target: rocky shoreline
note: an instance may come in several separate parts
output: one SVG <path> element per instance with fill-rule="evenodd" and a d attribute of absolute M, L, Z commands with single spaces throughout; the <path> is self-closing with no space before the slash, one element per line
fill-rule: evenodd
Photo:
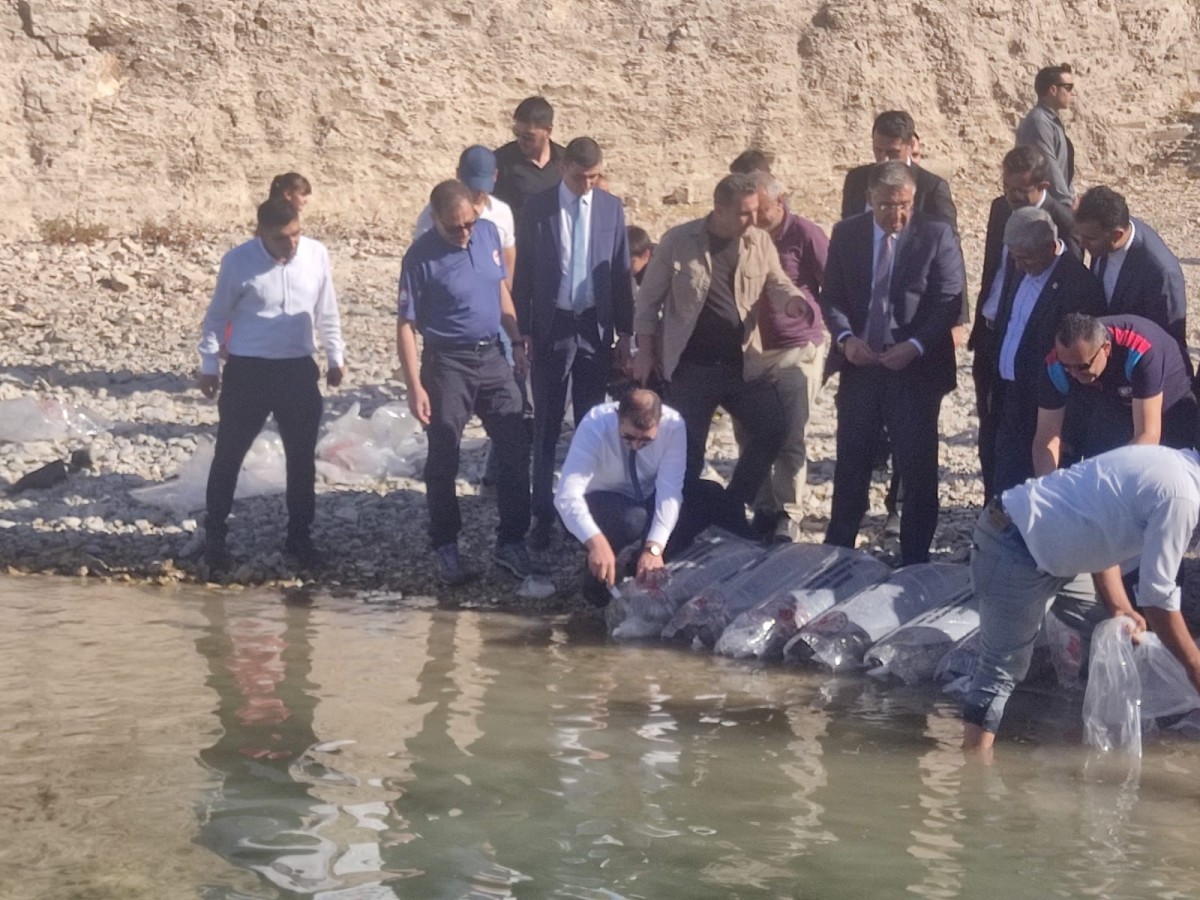
<path fill-rule="evenodd" d="M 176 513 L 141 502 L 130 491 L 167 480 L 215 428 L 218 411 L 194 387 L 196 334 L 223 252 L 240 238 L 229 234 L 172 245 L 129 237 L 89 244 L 11 243 L 0 247 L 0 401 L 29 397 L 85 408 L 111 426 L 96 434 L 30 442 L 0 441 L 0 486 L 86 446 L 95 464 L 48 488 L 0 495 L 0 570 L 15 574 L 46 573 L 165 584 L 206 581 L 200 562 L 202 512 Z M 571 540 L 562 540 L 546 558 L 556 564 L 554 596 L 545 600 L 517 596 L 518 582 L 491 563 L 496 507 L 478 488 L 486 451 L 478 423 L 469 426 L 459 487 L 465 524 L 460 547 L 482 576 L 467 587 L 447 592 L 435 580 L 427 545 L 423 486 L 418 478 L 378 478 L 347 485 L 318 482 L 318 507 L 314 538 L 329 560 L 318 575 L 294 571 L 281 554 L 285 517 L 282 493 L 239 500 L 231 523 L 230 548 L 236 563 L 221 585 L 308 584 L 375 597 L 434 596 L 447 605 L 561 611 L 581 604 L 575 592 L 584 557 Z M 386 403 L 404 402 L 394 358 L 394 293 L 402 249 L 374 238 L 321 235 L 331 249 L 348 348 L 349 376 L 343 387 L 326 395 L 326 423 L 358 402 L 365 416 Z M 969 355 L 960 351 L 959 388 L 944 401 L 941 421 L 942 515 L 934 546 L 936 558 L 965 560 L 980 500 Z M 1192 274 L 1200 256 L 1196 233 L 1199 203 L 1184 191 L 1153 191 L 1148 183 L 1139 192 L 1126 186 L 1132 208 L 1158 227 Z M 803 539 L 820 541 L 828 515 L 834 452 L 833 384 L 823 387 L 810 423 L 810 492 Z M 986 204 L 965 194 L 959 199 L 970 283 L 976 282 Z M 873 487 L 872 510 L 863 529 L 864 545 L 888 558 L 895 547 L 881 535 L 884 479 Z M 709 455 L 717 476 L 727 475 L 735 455 L 730 423 L 723 418 L 714 426 Z M 1200 317 L 1192 299 L 1193 345 Z"/>

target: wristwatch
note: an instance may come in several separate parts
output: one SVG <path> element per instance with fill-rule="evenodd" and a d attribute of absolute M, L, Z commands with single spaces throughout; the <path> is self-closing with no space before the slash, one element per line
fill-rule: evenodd
<path fill-rule="evenodd" d="M 644 546 L 644 551 L 655 557 L 661 557 L 664 549 L 656 543 L 648 542 Z"/>

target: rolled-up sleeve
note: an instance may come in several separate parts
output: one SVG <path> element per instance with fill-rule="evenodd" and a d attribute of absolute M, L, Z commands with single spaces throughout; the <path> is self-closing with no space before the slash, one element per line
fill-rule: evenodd
<path fill-rule="evenodd" d="M 564 462 L 555 498 L 555 506 L 568 532 L 583 544 L 602 531 L 591 515 L 585 496 L 597 467 L 599 446 L 599 436 L 594 429 L 586 428 L 586 421 L 575 434 Z"/>
<path fill-rule="evenodd" d="M 1140 605 L 1157 607 L 1170 611 L 1179 611 L 1181 607 L 1181 590 L 1176 580 L 1180 565 L 1200 517 L 1200 504 L 1196 500 L 1182 497 L 1172 497 L 1159 503 L 1144 530 L 1144 539 L 1139 571 L 1137 598 Z"/>
<path fill-rule="evenodd" d="M 660 461 L 655 484 L 655 507 L 653 519 L 646 540 L 664 546 L 677 525 L 682 503 L 682 489 L 686 467 L 686 431 L 681 423 L 669 432 L 667 446 Z"/>

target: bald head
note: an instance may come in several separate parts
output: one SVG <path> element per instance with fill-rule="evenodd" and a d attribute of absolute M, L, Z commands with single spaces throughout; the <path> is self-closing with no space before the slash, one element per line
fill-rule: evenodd
<path fill-rule="evenodd" d="M 622 397 L 618 405 L 618 417 L 620 421 L 629 423 L 641 432 L 647 432 L 657 427 L 661 418 L 662 408 L 661 398 L 656 392 L 643 388 L 633 388 Z"/>

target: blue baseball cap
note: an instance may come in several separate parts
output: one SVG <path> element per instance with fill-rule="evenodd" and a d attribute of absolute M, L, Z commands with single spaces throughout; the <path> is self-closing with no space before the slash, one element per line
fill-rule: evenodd
<path fill-rule="evenodd" d="M 494 189 L 496 166 L 496 159 L 494 153 L 483 145 L 471 145 L 460 156 L 457 171 L 458 178 L 472 191 L 490 192 Z"/>

